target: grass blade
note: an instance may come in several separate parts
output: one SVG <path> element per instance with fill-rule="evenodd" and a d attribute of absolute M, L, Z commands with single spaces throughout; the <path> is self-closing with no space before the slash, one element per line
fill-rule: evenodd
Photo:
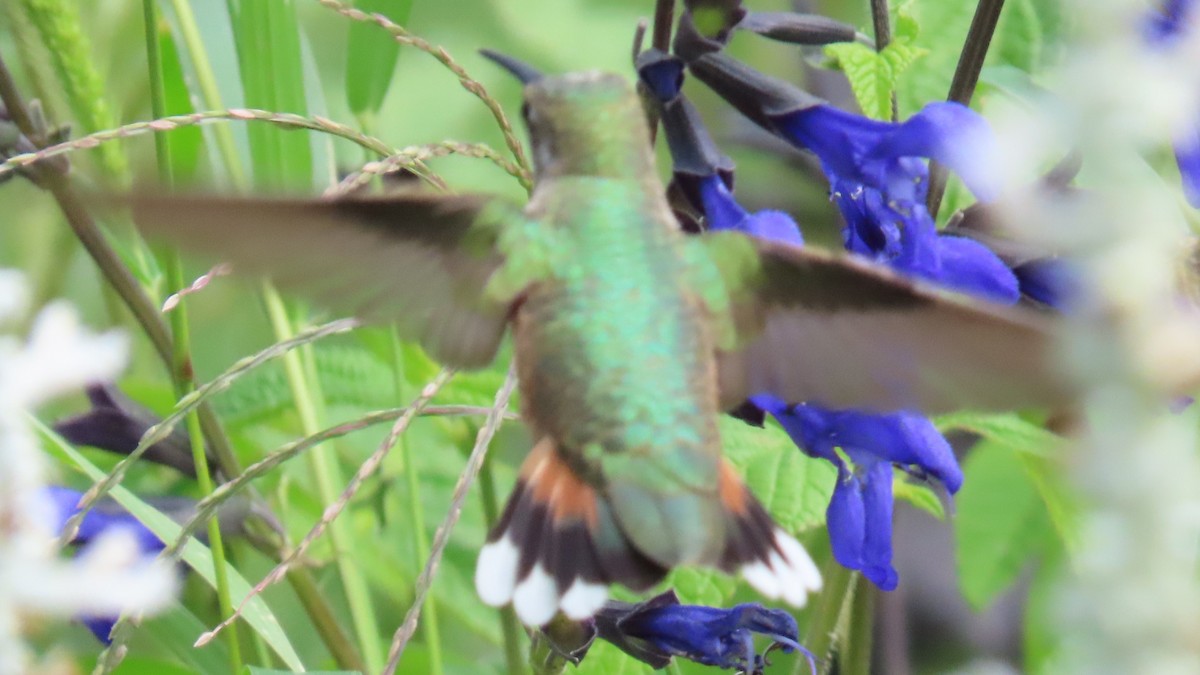
<path fill-rule="evenodd" d="M 303 672 L 304 666 L 277 619 L 263 599 L 255 596 L 244 603 L 242 616 L 290 669 Z M 174 542 L 182 532 L 180 526 L 164 514 L 146 503 L 124 487 L 117 485 L 110 490 L 111 496 L 164 542 Z M 48 444 L 51 453 L 95 482 L 105 479 L 105 472 L 97 467 L 55 433 L 35 419 L 30 421 Z M 216 587 L 216 576 L 210 549 L 192 537 L 182 546 L 181 559 L 212 587 Z M 250 590 L 250 585 L 233 566 L 226 565 L 231 591 L 244 597 Z"/>

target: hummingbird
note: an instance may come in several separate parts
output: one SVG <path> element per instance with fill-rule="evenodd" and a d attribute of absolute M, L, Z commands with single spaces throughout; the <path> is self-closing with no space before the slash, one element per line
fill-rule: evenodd
<path fill-rule="evenodd" d="M 146 233 L 233 263 L 240 270 L 268 275 L 282 288 L 362 317 L 387 320 L 446 366 L 469 369 L 491 364 L 506 333 L 512 334 L 524 421 L 535 439 L 506 507 L 480 552 L 475 578 L 478 595 L 489 606 L 510 604 L 526 625 L 543 626 L 560 611 L 571 620 L 589 618 L 604 604 L 612 583 L 646 591 L 678 565 L 703 565 L 742 575 L 761 595 L 800 607 L 822 581 L 803 545 L 773 521 L 722 453 L 717 417 L 762 392 L 789 401 L 880 410 L 1004 409 L 1062 402 L 1069 394 L 1052 369 L 1054 320 L 1030 311 L 991 305 L 906 278 L 856 256 L 755 239 L 737 232 L 685 234 L 669 207 L 655 164 L 646 116 L 636 90 L 620 75 L 597 72 L 545 75 L 508 56 L 484 53 L 523 81 L 524 115 L 534 159 L 534 187 L 525 206 L 488 195 L 407 193 L 328 200 L 149 195 L 131 198 L 135 219 Z"/>

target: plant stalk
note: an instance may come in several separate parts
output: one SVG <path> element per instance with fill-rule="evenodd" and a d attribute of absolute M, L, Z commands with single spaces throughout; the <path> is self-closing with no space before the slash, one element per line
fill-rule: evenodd
<path fill-rule="evenodd" d="M 172 369 L 176 398 L 181 399 L 196 390 L 190 350 L 190 332 L 187 311 L 188 301 L 182 300 L 169 317 L 173 334 Z M 152 114 L 156 118 L 165 117 L 166 110 L 158 31 L 159 20 L 156 0 L 143 0 L 143 14 Z M 226 566 L 225 546 L 217 517 L 212 517 L 207 524 L 209 543 L 213 558 L 218 603 L 223 618 L 233 614 L 232 596 Z M 215 488 L 209 467 L 204 438 L 197 414 L 193 411 L 186 416 L 186 424 L 198 484 L 204 497 L 210 496 Z M 159 179 L 164 186 L 170 187 L 174 182 L 169 137 L 163 134 L 154 134 Z M 186 287 L 181 263 L 177 251 L 168 251 L 163 255 L 169 287 L 174 289 Z M 236 624 L 231 626 L 227 638 L 232 673 L 239 673 L 242 667 L 240 643 Z"/>
<path fill-rule="evenodd" d="M 975 12 L 963 46 L 949 92 L 947 100 L 969 105 L 971 101 L 1004 5 L 1004 0 L 980 0 Z M 947 169 L 936 162 L 930 162 L 929 187 L 927 203 L 929 214 L 936 221 L 946 187 Z"/>

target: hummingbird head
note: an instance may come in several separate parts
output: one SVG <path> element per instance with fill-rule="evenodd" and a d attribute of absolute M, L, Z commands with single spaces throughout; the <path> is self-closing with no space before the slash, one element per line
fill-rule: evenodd
<path fill-rule="evenodd" d="M 516 59 L 485 50 L 483 55 L 499 64 L 520 79 L 525 86 L 522 113 L 530 134 L 536 172 L 539 179 L 557 176 L 595 176 L 627 178 L 653 173 L 654 169 L 645 114 L 639 97 L 629 82 L 618 75 L 594 71 L 548 76 Z"/>

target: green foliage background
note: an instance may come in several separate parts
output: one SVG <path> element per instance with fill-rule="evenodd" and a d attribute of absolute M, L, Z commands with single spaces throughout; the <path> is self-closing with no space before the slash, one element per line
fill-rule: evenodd
<path fill-rule="evenodd" d="M 332 119 L 381 139 L 394 148 L 450 140 L 486 144 L 511 159 L 491 112 L 429 54 L 397 44 L 375 25 L 351 22 L 312 0 L 191 1 L 194 24 L 184 18 L 187 0 L 158 3 L 164 112 L 247 107 Z M 414 583 L 483 417 L 418 419 L 338 521 L 334 535 L 320 538 L 306 561 L 345 629 L 378 660 L 412 600 Z M 1053 435 L 1027 419 L 963 416 L 942 419 L 943 429 L 968 431 L 985 439 L 966 461 L 967 480 L 951 524 L 957 532 L 960 587 L 972 607 L 986 607 L 1037 557 L 1059 562 L 1071 537 L 1072 505 L 1060 483 Z M 51 121 L 72 124 L 75 136 L 153 117 L 141 2 L 6 0 L 0 46 L 27 96 L 40 97 Z M 255 369 L 211 399 L 244 465 L 328 425 L 410 402 L 438 370 L 415 346 L 395 345 L 386 327 L 332 337 Z M 516 118 L 520 86 L 475 53 L 483 46 L 514 54 L 551 72 L 600 69 L 631 75 L 630 51 L 635 24 L 653 12 L 651 0 L 364 0 L 359 7 L 385 13 L 413 34 L 444 48 Z M 975 4 L 967 0 L 912 0 L 894 8 L 897 43 L 880 55 L 858 44 L 804 51 L 743 35 L 734 40 L 733 53 L 772 74 L 802 83 L 815 65 L 844 69 L 851 86 L 821 90 L 876 117 L 888 117 L 893 92 L 902 118 L 945 96 Z M 169 132 L 170 181 L 190 189 L 283 191 L 314 195 L 375 156 L 331 134 L 281 130 L 264 123 L 223 122 Z M 401 672 L 499 673 L 505 666 L 500 615 L 477 601 L 471 583 L 475 557 L 486 532 L 484 499 L 477 486 L 469 495 L 434 584 L 417 638 L 404 655 Z M 140 332 L 66 229 L 53 201 L 25 180 L 0 186 L 0 264 L 28 271 L 41 301 L 64 296 L 82 308 L 88 323 Z M 191 348 L 198 384 L 294 331 L 332 317 L 298 304 L 274 305 L 269 292 L 241 281 L 221 279 L 187 300 Z M 805 458 L 778 428 L 759 430 L 725 421 L 727 452 L 782 525 L 801 534 L 820 562 L 830 558 L 822 520 L 836 472 L 827 464 Z M 723 147 L 739 162 L 739 195 L 748 206 L 782 208 L 796 215 L 810 240 L 835 242 L 838 221 L 811 166 L 792 154 L 764 151 L 733 114 L 691 82 L 687 87 Z M 195 637 L 220 619 L 209 585 L 191 576 L 180 603 L 134 632 L 118 673 L 229 672 L 230 656 L 224 640 L 193 650 Z M 386 434 L 386 424 L 336 439 L 308 458 L 288 462 L 255 482 L 295 542 L 319 519 L 330 497 L 321 480 L 337 491 Z M 992 96 L 1020 96 L 1054 58 L 1063 20 L 1052 0 L 1013 0 L 1006 7 L 976 103 L 985 112 Z M 301 664 L 312 671 L 336 666 L 291 589 L 279 583 L 253 608 L 259 619 L 241 634 L 243 660 L 257 673 Z M 166 179 L 149 136 L 72 154 L 75 182 L 89 188 L 148 186 Z M 178 395 L 144 337 L 136 337 L 134 359 L 120 386 L 136 400 L 166 415 Z M 103 223 L 126 263 L 157 301 L 173 290 L 171 254 L 153 255 L 119 220 Z M 524 195 L 521 183 L 486 160 L 450 156 L 431 165 L 452 188 Z M 133 495 L 201 494 L 196 485 L 163 468 L 138 464 L 114 494 L 141 517 L 163 519 Z M 685 601 L 724 605 L 757 599 L 745 586 L 721 574 L 684 569 L 670 579 Z M 490 452 L 489 475 L 502 499 L 530 442 L 519 423 L 505 422 Z M 434 403 L 490 406 L 506 370 L 504 359 L 487 372 L 457 375 Z M 88 670 L 99 648 L 79 626 L 44 626 L 34 640 Z M 61 460 L 63 481 L 84 487 L 115 465 L 110 455 L 46 443 Z M 648 671 L 606 644 L 598 644 L 579 669 L 582 673 L 634 673 Z M 231 543 L 234 567 L 251 586 L 270 570 L 271 562 L 241 541 Z M 826 2 L 816 8 L 871 32 L 867 3 Z M 1047 621 L 1031 621 L 1029 641 L 1044 658 L 1054 638 Z M 347 574 L 364 589 L 371 621 L 354 620 Z M 937 515 L 942 506 L 921 487 L 898 486 L 898 493 Z M 41 411 L 47 422 L 84 406 L 81 397 Z M 193 540 L 188 561 L 213 567 L 208 548 Z M 966 203 L 970 196 L 952 186 L 943 215 Z M 785 1 L 748 2 L 757 10 L 787 10 Z M 780 673 L 799 666 L 791 656 L 773 655 Z M 186 263 L 178 279 L 189 281 L 204 271 Z M 799 614 L 803 636 L 814 609 Z M 1046 566 L 1038 578 L 1052 579 L 1055 566 Z M 706 670 L 686 663 L 683 672 Z"/>

